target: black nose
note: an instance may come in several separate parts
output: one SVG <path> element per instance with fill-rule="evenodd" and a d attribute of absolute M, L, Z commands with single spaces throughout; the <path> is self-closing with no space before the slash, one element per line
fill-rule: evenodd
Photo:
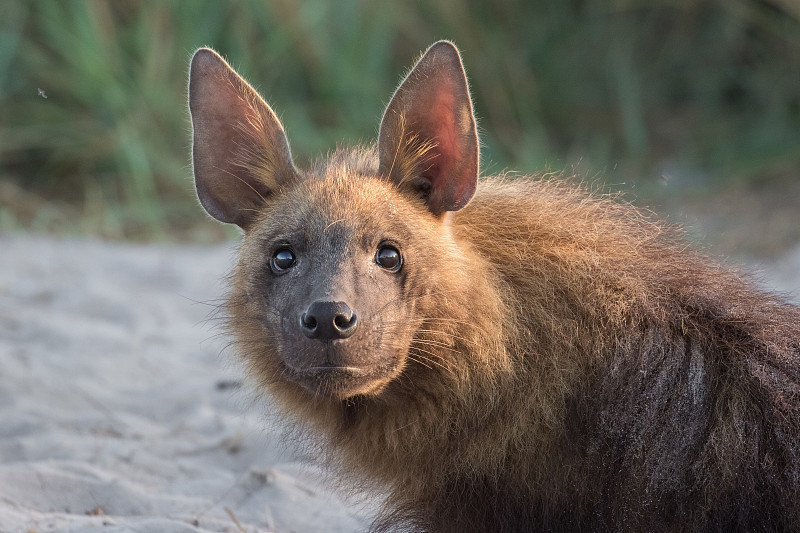
<path fill-rule="evenodd" d="M 349 306 L 343 302 L 321 301 L 314 301 L 300 319 L 300 328 L 307 337 L 324 341 L 347 338 L 356 331 L 358 323 L 357 316 Z"/>

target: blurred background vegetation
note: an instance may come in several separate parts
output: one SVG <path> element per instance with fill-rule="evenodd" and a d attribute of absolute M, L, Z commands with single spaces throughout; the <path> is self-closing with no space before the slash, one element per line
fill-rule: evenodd
<path fill-rule="evenodd" d="M 631 189 L 649 205 L 683 205 L 698 197 L 738 211 L 750 192 L 768 190 L 773 197 L 765 212 L 782 203 L 781 239 L 800 239 L 800 39 L 800 5 L 794 0 L 430 0 L 387 2 L 366 0 L 146 1 L 6 0 L 0 4 L 0 230 L 19 228 L 135 239 L 214 240 L 227 234 L 208 220 L 195 202 L 189 162 L 190 128 L 185 102 L 187 67 L 192 51 L 201 45 L 215 48 L 258 88 L 282 118 L 298 165 L 342 143 L 373 141 L 383 108 L 401 75 L 423 49 L 439 38 L 453 39 L 463 52 L 482 132 L 484 174 L 511 168 L 526 172 L 562 170 L 609 184 L 611 189 Z"/>

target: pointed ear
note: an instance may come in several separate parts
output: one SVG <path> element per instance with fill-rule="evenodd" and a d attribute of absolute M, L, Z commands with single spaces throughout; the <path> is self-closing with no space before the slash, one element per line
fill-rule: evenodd
<path fill-rule="evenodd" d="M 215 52 L 202 47 L 194 55 L 191 62 L 189 85 L 189 105 L 193 128 L 193 167 L 197 194 L 202 205 L 211 216 L 223 222 L 236 224 L 244 229 L 248 228 L 265 199 L 282 185 L 296 179 L 297 173 L 292 161 L 288 143 L 281 124 L 272 110 L 249 84 L 243 79 Z"/>
<path fill-rule="evenodd" d="M 431 212 L 438 216 L 446 211 L 455 211 L 465 206 L 475 192 L 479 166 L 479 149 L 477 131 L 466 77 L 458 50 L 451 42 L 441 41 L 432 45 L 422 56 L 394 94 L 386 110 L 381 123 L 378 146 L 380 162 L 379 171 L 404 189 L 410 189 L 424 197 Z"/>

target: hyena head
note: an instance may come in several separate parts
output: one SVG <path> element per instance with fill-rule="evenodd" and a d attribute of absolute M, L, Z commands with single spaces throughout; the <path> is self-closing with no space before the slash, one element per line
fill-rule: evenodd
<path fill-rule="evenodd" d="M 219 55 L 208 49 L 197 50 L 191 63 L 189 102 L 193 126 L 193 163 L 197 193 L 204 208 L 213 218 L 240 226 L 245 232 L 229 305 L 235 340 L 258 377 L 271 386 L 319 398 L 345 400 L 358 395 L 380 396 L 415 361 L 423 361 L 433 355 L 425 346 L 443 345 L 453 340 L 425 340 L 426 320 L 453 312 L 447 307 L 460 305 L 457 297 L 431 298 L 431 294 L 453 294 L 466 284 L 467 260 L 451 234 L 447 213 L 462 208 L 474 194 L 478 171 L 478 139 L 466 79 L 457 49 L 449 42 L 437 42 L 424 54 L 394 94 L 382 120 L 377 148 L 340 150 L 306 170 L 295 168 L 282 126 L 269 106 Z"/>

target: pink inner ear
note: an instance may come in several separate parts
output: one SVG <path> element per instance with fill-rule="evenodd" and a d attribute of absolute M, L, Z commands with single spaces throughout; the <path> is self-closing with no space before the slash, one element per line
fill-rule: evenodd
<path fill-rule="evenodd" d="M 435 182 L 441 179 L 443 174 L 449 173 L 456 162 L 462 155 L 459 148 L 459 138 L 458 126 L 455 121 L 457 113 L 455 109 L 456 103 L 456 95 L 448 84 L 434 94 L 431 103 L 423 108 L 427 113 L 423 116 L 417 117 L 416 123 L 421 125 L 420 129 L 423 136 L 429 138 L 435 142 L 435 146 L 432 150 L 433 154 L 430 168 L 426 169 L 425 174 Z M 434 188 L 439 184 L 434 183 Z"/>
<path fill-rule="evenodd" d="M 413 122 L 417 127 L 420 135 L 433 141 L 435 145 L 432 149 L 427 167 L 422 170 L 423 175 L 431 180 L 432 192 L 431 200 L 435 204 L 441 202 L 452 207 L 462 207 L 471 197 L 474 190 L 474 180 L 477 175 L 477 168 L 470 162 L 474 154 L 468 153 L 469 147 L 467 140 L 472 126 L 468 109 L 463 109 L 458 105 L 462 100 L 457 93 L 457 88 L 448 80 L 438 84 L 426 105 L 418 107 Z"/>

